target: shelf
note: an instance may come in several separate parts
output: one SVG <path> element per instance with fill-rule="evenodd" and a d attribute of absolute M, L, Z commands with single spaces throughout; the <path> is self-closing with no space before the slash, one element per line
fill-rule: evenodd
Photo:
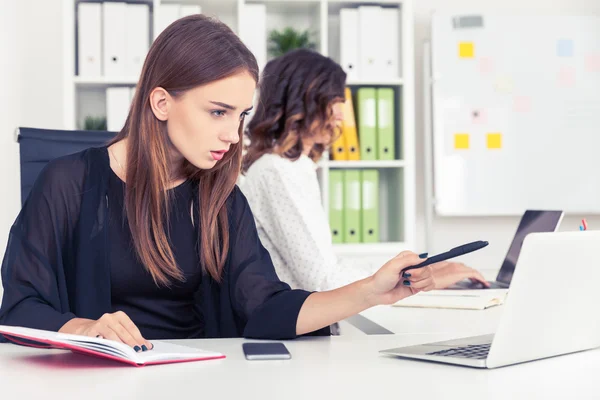
<path fill-rule="evenodd" d="M 400 86 L 403 84 L 403 80 L 400 78 L 396 78 L 394 79 L 385 79 L 381 80 L 375 79 L 347 80 L 346 84 L 349 86 Z"/>
<path fill-rule="evenodd" d="M 407 248 L 407 243 L 401 242 L 384 242 L 380 243 L 368 243 L 346 244 L 334 244 L 334 250 L 337 256 L 341 256 L 380 255 L 392 257 L 405 250 L 414 250 Z"/>
<path fill-rule="evenodd" d="M 357 161 L 327 161 L 328 168 L 403 168 L 406 164 L 404 160 L 382 160 L 368 161 L 361 160 Z"/>
<path fill-rule="evenodd" d="M 76 76 L 72 79 L 76 85 L 82 87 L 102 87 L 122 85 L 134 86 L 137 85 L 138 79 L 137 77 L 96 77 Z"/>

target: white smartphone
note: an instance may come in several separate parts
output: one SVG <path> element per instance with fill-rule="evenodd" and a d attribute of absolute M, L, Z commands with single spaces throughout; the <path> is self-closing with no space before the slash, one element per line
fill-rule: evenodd
<path fill-rule="evenodd" d="M 291 359 L 291 355 L 285 345 L 280 342 L 249 342 L 247 343 L 243 343 L 243 350 L 247 360 L 280 360 Z"/>

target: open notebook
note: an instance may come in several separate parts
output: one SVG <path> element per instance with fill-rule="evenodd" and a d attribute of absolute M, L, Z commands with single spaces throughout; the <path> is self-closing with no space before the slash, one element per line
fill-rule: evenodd
<path fill-rule="evenodd" d="M 137 366 L 207 360 L 225 358 L 224 354 L 169 343 L 161 341 L 152 341 L 154 348 L 148 351 L 136 353 L 130 346 L 114 341 L 105 339 L 26 328 L 0 325 L 0 332 L 9 340 L 18 344 L 43 348 L 53 348 L 70 350 L 74 352 L 101 357 Z"/>
<path fill-rule="evenodd" d="M 392 306 L 403 307 L 437 308 L 482 310 L 494 306 L 503 304 L 509 289 L 481 289 L 479 290 L 434 290 L 426 292 L 420 292 L 397 302 Z"/>

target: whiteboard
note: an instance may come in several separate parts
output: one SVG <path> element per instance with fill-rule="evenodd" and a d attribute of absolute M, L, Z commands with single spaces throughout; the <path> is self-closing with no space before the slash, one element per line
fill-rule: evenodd
<path fill-rule="evenodd" d="M 499 16 L 476 14 L 458 16 L 434 14 L 432 18 L 431 55 L 432 65 L 433 161 L 435 210 L 437 214 L 450 216 L 519 215 L 526 209 L 561 209 L 573 213 L 600 213 L 600 18 L 589 16 Z"/>

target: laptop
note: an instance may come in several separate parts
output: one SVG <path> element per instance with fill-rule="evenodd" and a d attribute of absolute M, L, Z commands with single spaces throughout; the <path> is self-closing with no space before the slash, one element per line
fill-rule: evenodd
<path fill-rule="evenodd" d="M 564 214 L 563 211 L 555 210 L 526 210 L 521 219 L 516 232 L 495 281 L 489 281 L 490 289 L 509 288 L 511 281 L 524 239 L 528 234 L 536 232 L 555 232 L 560 225 Z M 448 289 L 487 289 L 482 283 L 469 280 L 465 280 L 448 287 Z"/>
<path fill-rule="evenodd" d="M 569 231 L 571 232 L 533 233 L 526 237 L 499 323 L 495 334 L 472 337 L 413 346 L 382 350 L 382 354 L 399 357 L 482 368 L 493 368 L 546 358 L 600 347 L 600 314 L 597 309 L 600 299 L 600 291 L 597 287 L 600 277 L 600 231 Z"/>

